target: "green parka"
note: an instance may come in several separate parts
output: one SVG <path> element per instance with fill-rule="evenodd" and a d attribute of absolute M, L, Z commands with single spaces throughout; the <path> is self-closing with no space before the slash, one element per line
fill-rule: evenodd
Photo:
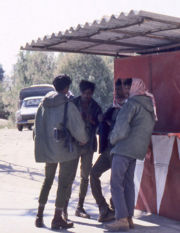
<path fill-rule="evenodd" d="M 35 120 L 35 158 L 36 162 L 45 162 L 52 163 L 69 161 L 78 158 L 77 146 L 75 140 L 73 143 L 73 152 L 69 152 L 68 148 L 64 146 L 64 141 L 63 139 L 57 142 L 54 137 L 54 128 L 59 128 L 61 123 L 63 123 L 64 109 L 65 104 L 68 100 L 63 94 L 55 92 L 49 92 L 46 96 L 38 108 Z M 80 114 L 76 106 L 71 102 L 69 101 L 67 111 L 67 122 L 66 124 L 67 128 L 76 141 L 83 143 L 86 143 L 88 139 L 85 130 L 85 126 Z"/>
<path fill-rule="evenodd" d="M 147 152 L 151 137 L 155 123 L 155 119 L 152 101 L 150 97 L 143 95 L 137 95 L 129 98 L 127 102 L 122 108 L 119 112 L 113 129 L 110 135 L 110 141 L 113 146 L 112 151 L 111 149 L 111 154 L 115 154 L 122 155 L 137 159 L 143 160 Z"/>

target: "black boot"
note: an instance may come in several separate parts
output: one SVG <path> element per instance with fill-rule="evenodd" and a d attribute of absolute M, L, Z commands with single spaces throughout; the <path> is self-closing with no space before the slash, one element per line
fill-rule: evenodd
<path fill-rule="evenodd" d="M 57 230 L 61 228 L 66 228 L 64 229 L 71 228 L 73 227 L 73 223 L 71 222 L 69 222 L 65 221 L 62 217 L 62 211 L 61 209 L 57 209 L 56 207 L 54 217 L 51 224 L 51 229 Z"/>
<path fill-rule="evenodd" d="M 38 212 L 36 216 L 35 225 L 36 227 L 40 228 L 44 227 L 43 217 L 43 213 L 44 211 L 45 205 L 41 205 L 41 203 L 38 208 Z"/>
<path fill-rule="evenodd" d="M 86 213 L 86 212 L 83 207 L 84 202 L 84 198 L 80 198 L 79 201 L 78 206 L 75 213 L 76 216 L 84 218 L 90 218 L 90 215 Z"/>
<path fill-rule="evenodd" d="M 107 206 L 103 206 L 99 207 L 99 214 L 98 221 L 101 222 L 106 222 L 111 221 L 115 219 L 114 212 Z"/>

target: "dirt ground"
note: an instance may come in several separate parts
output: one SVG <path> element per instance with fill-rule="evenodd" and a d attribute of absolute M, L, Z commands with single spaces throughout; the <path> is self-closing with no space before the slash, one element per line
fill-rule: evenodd
<path fill-rule="evenodd" d="M 8 126 L 8 120 L 4 119 L 1 119 L 0 117 L 0 128 L 2 128 Z"/>
<path fill-rule="evenodd" d="M 35 163 L 34 158 L 34 145 L 31 131 L 25 129 L 21 132 L 15 129 L 2 128 L 4 129 L 0 129 L 0 204 L 0 233 L 11 233 L 46 232 L 51 231 L 50 227 L 54 212 L 54 204 L 56 196 L 57 184 L 57 172 L 49 197 L 45 210 L 45 214 L 44 219 L 46 227 L 42 229 L 39 229 L 34 226 L 34 222 L 36 214 L 40 189 L 44 178 L 44 164 Z M 102 223 L 97 222 L 98 213 L 98 209 L 92 196 L 90 188 L 89 188 L 85 202 L 85 208 L 91 216 L 91 219 L 85 219 L 79 218 L 74 215 L 78 200 L 79 185 L 80 181 L 79 172 L 79 168 L 73 185 L 71 198 L 68 209 L 69 217 L 74 223 L 74 228 L 64 232 L 81 233 L 88 232 L 104 232 L 104 227 Z M 141 233 L 139 232 L 148 233 L 175 233 L 180 232 L 180 224 L 175 221 L 155 215 L 136 211 L 134 219 L 136 226 L 134 233 Z M 110 197 L 110 184 L 109 186 L 110 170 L 101 177 L 103 192 L 108 201 Z M 94 161 L 98 158 L 96 153 L 94 156 Z"/>
<path fill-rule="evenodd" d="M 32 131 L 25 129 L 21 132 L 15 129 L 2 128 L 4 129 L 0 129 L 0 182 L 1 186 L 0 191 L 0 232 L 9 232 L 14 229 L 12 224 L 8 225 L 10 218 L 13 224 L 17 224 L 20 220 L 21 217 L 30 217 L 25 219 L 30 221 L 30 226 L 34 227 L 34 221 L 37 209 L 39 192 L 44 178 L 44 163 L 36 163 L 34 159 L 34 144 L 32 136 Z M 50 194 L 45 213 L 47 217 L 45 221 L 50 225 L 54 212 L 54 204 L 56 195 L 58 175 L 58 170 Z M 75 209 L 77 205 L 78 199 L 79 184 L 80 178 L 78 169 L 77 175 L 72 188 L 72 195 L 69 206 L 69 215 L 74 216 Z M 93 199 L 89 188 L 86 200 L 85 207 L 89 214 L 93 213 L 95 219 L 97 219 L 98 214 L 94 199 Z M 110 194 L 108 177 L 111 173 L 107 173 L 105 178 L 106 182 L 103 183 L 104 192 L 108 198 Z M 26 228 L 23 222 L 19 225 L 20 229 L 16 232 L 25 232 Z M 95 155 L 93 159 L 97 160 L 97 155 Z"/>

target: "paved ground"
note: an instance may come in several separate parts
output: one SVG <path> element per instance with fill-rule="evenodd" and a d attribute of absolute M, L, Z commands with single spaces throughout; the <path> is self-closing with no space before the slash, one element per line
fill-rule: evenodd
<path fill-rule="evenodd" d="M 48 203 L 46 207 L 44 220 L 47 228 L 39 229 L 34 226 L 34 221 L 36 213 L 38 195 L 44 176 L 44 165 L 35 163 L 33 153 L 33 148 L 32 131 L 24 130 L 23 132 L 19 132 L 15 129 L 0 129 L 0 186 L 1 184 L 0 193 L 0 233 L 11 233 L 9 232 L 18 233 L 43 233 L 51 231 L 50 226 L 54 211 L 54 203 L 57 186 L 57 175 L 50 194 Z M 92 218 L 88 220 L 76 217 L 74 215 L 75 210 L 78 198 L 79 178 L 79 170 L 73 185 L 73 190 L 69 208 L 69 217 L 74 223 L 74 228 L 67 230 L 63 230 L 63 232 L 85 233 L 94 232 L 105 232 L 104 226 L 96 221 L 98 215 L 98 211 L 89 189 L 85 204 L 85 208 L 92 217 Z M 179 222 L 162 217 L 138 211 L 135 211 L 135 216 L 134 221 L 137 227 L 133 230 L 129 232 L 140 233 L 180 233 L 180 222 Z M 103 191 L 108 200 L 110 195 L 109 190 L 109 171 L 102 176 Z"/>

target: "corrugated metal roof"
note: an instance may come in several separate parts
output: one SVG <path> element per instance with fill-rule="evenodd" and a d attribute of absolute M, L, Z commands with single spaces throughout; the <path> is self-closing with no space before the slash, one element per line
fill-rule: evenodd
<path fill-rule="evenodd" d="M 84 26 L 79 25 L 75 28 L 71 28 L 64 32 L 54 33 L 50 36 L 44 36 L 44 38 L 33 41 L 29 44 L 27 43 L 25 47 L 21 47 L 22 50 L 41 51 L 52 51 L 94 54 L 116 56 L 128 56 L 138 54 L 144 54 L 168 51 L 180 50 L 180 18 L 173 17 L 149 12 L 143 11 L 136 12 L 132 10 L 127 14 L 121 12 L 119 16 L 113 15 L 110 17 L 104 17 L 99 21 L 95 21 L 91 24 L 87 22 Z"/>

